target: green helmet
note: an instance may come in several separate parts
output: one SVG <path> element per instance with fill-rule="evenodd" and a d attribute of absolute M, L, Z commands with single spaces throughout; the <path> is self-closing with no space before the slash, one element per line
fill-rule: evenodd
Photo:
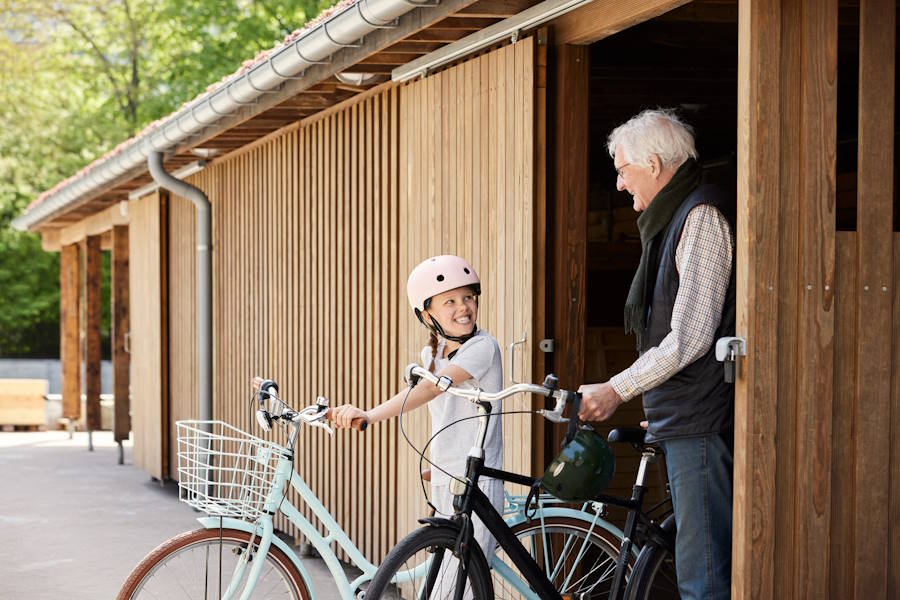
<path fill-rule="evenodd" d="M 587 501 L 593 499 L 604 490 L 614 473 L 615 467 L 614 455 L 608 443 L 590 427 L 581 427 L 571 441 L 565 445 L 560 453 L 548 467 L 542 478 L 542 486 L 549 493 L 563 500 L 572 501 Z"/>

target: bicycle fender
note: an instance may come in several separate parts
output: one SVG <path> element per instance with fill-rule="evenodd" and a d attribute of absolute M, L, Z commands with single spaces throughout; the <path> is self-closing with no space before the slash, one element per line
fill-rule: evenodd
<path fill-rule="evenodd" d="M 555 508 L 545 508 L 540 512 L 546 517 L 565 517 L 574 518 L 589 523 L 593 522 L 594 515 L 583 511 L 569 508 L 553 507 Z M 596 520 L 595 527 L 599 527 L 607 531 L 620 539 L 624 536 L 623 531 L 611 523 L 601 517 Z M 522 511 L 519 511 L 505 518 L 506 524 L 511 528 L 527 520 Z M 636 559 L 638 553 L 636 549 L 632 546 L 632 553 Z M 532 520 L 539 520 L 539 516 L 535 516 Z"/>
<path fill-rule="evenodd" d="M 448 518 L 436 517 L 430 517 L 418 519 L 418 523 L 424 525 L 449 527 L 458 531 L 459 531 L 461 527 L 459 523 Z"/>
<path fill-rule="evenodd" d="M 283 540 L 276 535 L 272 536 L 272 544 L 278 547 L 292 562 L 301 576 L 308 590 L 314 594 L 312 583 L 311 579 L 307 571 L 293 549 L 288 546 Z M 232 529 L 241 530 L 253 534 L 254 530 L 253 525 L 242 520 L 228 517 L 222 517 L 221 524 L 223 529 Z M 202 517 L 197 519 L 204 528 L 209 529 L 219 529 L 220 525 L 220 517 Z M 257 528 L 256 533 L 261 533 Z"/>

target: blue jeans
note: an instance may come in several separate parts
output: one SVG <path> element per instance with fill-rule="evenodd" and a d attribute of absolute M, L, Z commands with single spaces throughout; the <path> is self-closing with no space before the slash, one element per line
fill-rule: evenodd
<path fill-rule="evenodd" d="M 719 433 L 705 436 L 667 440 L 660 442 L 664 450 L 677 527 L 676 546 L 676 563 L 679 591 L 683 600 L 717 600 L 730 598 L 732 535 L 732 489 L 733 457 L 731 449 Z"/>

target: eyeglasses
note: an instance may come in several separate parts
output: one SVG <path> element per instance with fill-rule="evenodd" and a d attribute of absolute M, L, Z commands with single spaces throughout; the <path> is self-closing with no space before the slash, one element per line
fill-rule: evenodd
<path fill-rule="evenodd" d="M 624 176 L 622 170 L 623 169 L 631 164 L 632 163 L 626 163 L 617 167 L 614 167 L 616 172 L 618 176 L 619 177 L 624 179 Z"/>

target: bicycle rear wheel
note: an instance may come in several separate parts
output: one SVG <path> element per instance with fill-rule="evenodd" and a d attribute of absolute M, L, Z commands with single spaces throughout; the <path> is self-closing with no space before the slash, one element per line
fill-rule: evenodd
<path fill-rule="evenodd" d="M 513 532 L 538 565 L 542 568 L 550 581 L 563 597 L 586 598 L 608 598 L 615 573 L 621 539 L 599 526 L 589 521 L 568 517 L 538 517 L 512 527 Z M 495 598 L 517 598 L 521 597 L 511 584 L 495 572 L 494 577 Z M 518 575 L 522 577 L 511 561 L 499 547 L 493 564 L 500 560 L 504 562 Z M 633 561 L 628 562 L 629 573 Z"/>
<path fill-rule="evenodd" d="M 402 598 L 415 598 L 421 600 L 452 599 L 456 594 L 459 562 L 453 555 L 458 532 L 455 528 L 444 525 L 429 525 L 415 531 L 407 536 L 389 553 L 369 584 L 365 594 L 366 600 Z M 478 600 L 490 600 L 494 597 L 489 568 L 480 547 L 476 544 L 471 548 L 463 598 Z M 418 579 L 414 582 L 400 583 L 392 582 L 397 574 L 417 570 Z"/>
<path fill-rule="evenodd" d="M 650 540 L 642 549 L 634 566 L 631 579 L 627 587 L 625 596 L 627 600 L 679 600 L 680 596 L 678 591 L 676 567 L 674 554 L 655 541 Z M 674 517 L 670 515 L 662 525 L 663 530 L 670 538 L 670 547 L 674 547 L 675 526 Z"/>
<path fill-rule="evenodd" d="M 222 593 L 227 588 L 240 556 L 247 550 L 251 535 L 243 531 L 228 529 L 200 529 L 181 534 L 163 543 L 142 560 L 129 576 L 118 595 L 117 600 L 161 598 L 220 598 L 220 572 Z M 302 577 L 289 558 L 278 548 L 272 545 L 266 557 L 266 562 L 254 589 L 253 598 L 308 600 L 311 596 Z"/>

